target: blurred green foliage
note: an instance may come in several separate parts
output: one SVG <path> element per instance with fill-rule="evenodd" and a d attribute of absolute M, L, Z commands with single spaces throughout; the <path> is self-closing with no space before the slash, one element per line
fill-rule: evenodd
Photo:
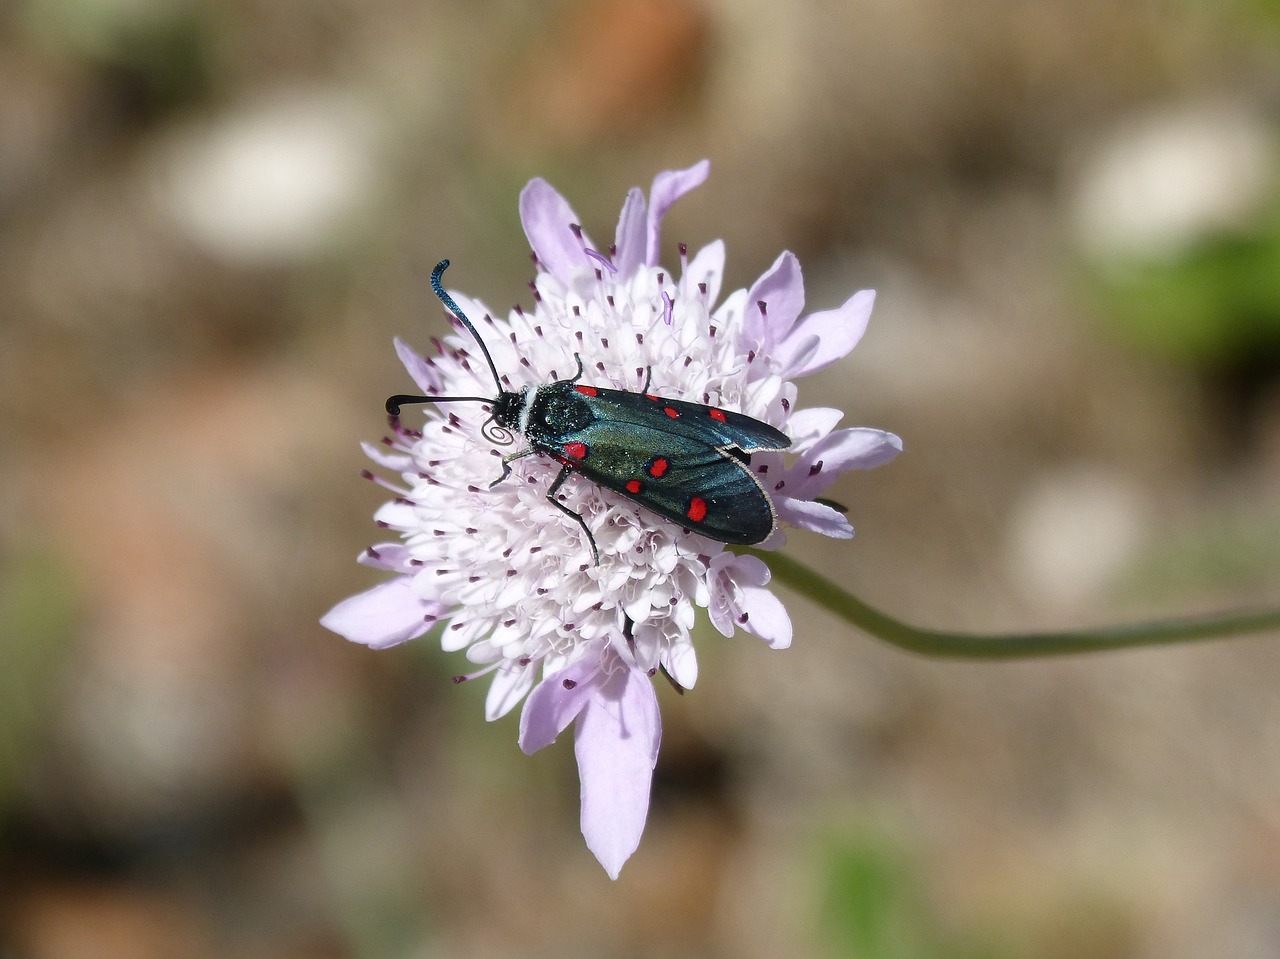
<path fill-rule="evenodd" d="M 1191 525 L 1175 524 L 1162 530 L 1140 553 L 1129 574 L 1117 586 L 1123 596 L 1141 596 L 1158 601 L 1203 592 L 1207 589 L 1236 590 L 1246 587 L 1264 590 L 1273 584 L 1276 569 L 1280 569 L 1280 514 L 1264 520 L 1249 510 L 1227 511 L 1201 518 Z"/>
<path fill-rule="evenodd" d="M 1135 954 L 1133 914 L 1128 890 L 1104 876 L 1081 874 L 1064 884 L 1039 888 L 1024 883 L 1014 871 L 973 896 L 965 913 L 958 917 L 940 905 L 956 897 L 930 893 L 927 862 L 911 843 L 881 824 L 865 824 L 834 831 L 822 840 L 819 927 L 825 954 L 842 959 L 1031 959 L 1121 959 Z"/>
<path fill-rule="evenodd" d="M 51 711 L 48 706 L 62 663 L 70 652 L 80 607 L 69 575 L 56 558 L 30 551 L 15 551 L 0 571 L 0 687 L 0 814 L 9 809 L 22 770 L 39 742 L 42 725 Z"/>
<path fill-rule="evenodd" d="M 1280 211 L 1274 211 L 1254 234 L 1206 238 L 1174 259 L 1110 264 L 1094 276 L 1112 333 L 1121 340 L 1158 354 L 1204 366 L 1219 366 L 1262 352 L 1280 356 Z"/>
<path fill-rule="evenodd" d="M 820 926 L 826 950 L 831 956 L 862 959 L 1004 959 L 1011 954 L 973 935 L 956 933 L 945 927 L 930 904 L 919 864 L 904 844 L 875 829 L 828 838 L 824 843 L 825 851 L 821 869 L 821 911 Z"/>
<path fill-rule="evenodd" d="M 213 25 L 200 4 L 137 0 L 123 3 L 116 0 L 27 0 L 21 7 L 21 26 L 34 45 L 48 55 L 82 60 L 117 74 L 117 86 L 130 87 L 134 108 L 152 115 L 200 98 L 211 84 Z"/>

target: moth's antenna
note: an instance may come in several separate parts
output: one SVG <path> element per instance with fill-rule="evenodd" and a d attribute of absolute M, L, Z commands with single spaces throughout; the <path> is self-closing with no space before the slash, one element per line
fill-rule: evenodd
<path fill-rule="evenodd" d="M 504 391 L 493 360 L 484 342 L 471 322 L 442 286 L 441 279 L 444 271 L 450 264 L 449 259 L 442 259 L 431 273 L 431 285 L 434 292 L 458 321 L 462 323 L 475 339 L 485 357 L 494 379 L 500 396 Z M 454 397 L 433 397 L 418 395 L 397 394 L 386 399 L 385 408 L 390 416 L 398 416 L 403 405 L 414 404 L 435 404 L 460 401 L 471 401 L 487 403 L 493 402 L 495 398 L 462 396 Z"/>
<path fill-rule="evenodd" d="M 476 340 L 487 362 L 490 369 L 499 393 L 504 391 L 494 362 L 484 342 L 471 322 L 443 288 L 441 280 L 444 271 L 450 264 L 449 259 L 443 259 L 437 264 L 432 273 L 431 280 L 432 289 L 438 297 L 456 318 L 464 325 Z"/>
<path fill-rule="evenodd" d="M 385 407 L 388 414 L 392 416 L 398 416 L 403 405 L 418 404 L 435 404 L 462 401 L 471 401 L 485 403 L 495 402 L 493 397 L 472 397 L 468 396 L 446 397 L 434 397 L 419 395 L 396 394 L 386 400 Z"/>

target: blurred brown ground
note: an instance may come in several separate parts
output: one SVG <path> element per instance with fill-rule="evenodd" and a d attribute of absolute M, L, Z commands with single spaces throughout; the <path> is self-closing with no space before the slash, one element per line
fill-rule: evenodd
<path fill-rule="evenodd" d="M 974 629 L 1057 627 L 1280 601 L 1280 384 L 1274 359 L 1212 370 L 1119 345 L 1082 283 L 1073 198 L 1093 151 L 1129 118 L 1210 99 L 1274 115 L 1280 30 L 1262 3 L 1168 5 L 1071 0 L 800 3 L 559 0 L 555 3 L 27 0 L 0 9 L 0 956 L 47 959 L 183 957 L 578 956 L 761 957 L 850 955 L 823 919 L 830 851 L 883 840 L 920 888 L 909 923 L 941 931 L 930 943 L 889 940 L 875 956 L 1246 957 L 1280 954 L 1280 664 L 1276 637 L 1025 664 L 956 664 L 911 658 L 850 631 L 793 596 L 794 648 L 702 636 L 699 687 L 679 701 L 663 692 L 665 736 L 648 833 L 617 884 L 609 882 L 577 837 L 576 779 L 567 742 L 529 760 L 517 750 L 515 717 L 485 725 L 481 690 L 448 684 L 460 663 L 421 643 L 382 654 L 348 646 L 315 622 L 333 602 L 376 581 L 351 560 L 376 535 L 358 442 L 382 435 L 381 399 L 408 384 L 389 344 L 396 334 L 423 348 L 444 326 L 424 278 L 437 258 L 453 258 L 456 283 L 500 309 L 523 298 L 529 267 L 515 205 L 520 185 L 540 174 L 564 191 L 595 236 L 610 236 L 625 189 L 709 155 L 713 176 L 667 218 L 666 247 L 726 239 L 730 289 L 748 284 L 786 247 L 801 256 L 811 309 L 831 308 L 860 286 L 880 291 L 869 335 L 847 362 L 801 385 L 803 401 L 903 435 L 908 454 L 838 487 L 860 535 L 850 544 L 793 533 L 788 551 L 840 576 L 869 601 L 919 623 Z"/>

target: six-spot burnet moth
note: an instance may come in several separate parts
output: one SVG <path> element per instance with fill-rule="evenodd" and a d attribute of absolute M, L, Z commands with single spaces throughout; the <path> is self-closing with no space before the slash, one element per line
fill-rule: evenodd
<path fill-rule="evenodd" d="M 733 544 L 753 544 L 765 540 L 776 528 L 775 508 L 749 466 L 751 452 L 788 448 L 791 440 L 778 429 L 742 414 L 707 405 L 660 397 L 649 391 L 651 368 L 639 393 L 580 384 L 584 371 L 580 355 L 574 354 L 578 369 L 574 377 L 512 391 L 504 389 L 492 357 L 475 327 L 443 288 L 441 278 L 450 261 L 442 259 L 431 273 L 432 290 L 479 344 L 498 389 L 497 397 L 394 395 L 385 402 L 388 414 L 398 416 L 402 405 L 473 401 L 491 405 L 489 421 L 508 433 L 522 434 L 529 446 L 502 457 L 502 474 L 489 485 L 496 486 L 511 474 L 511 461 L 540 452 L 562 465 L 546 494 L 548 501 L 577 522 L 587 535 L 594 561 L 599 562 L 595 541 L 583 517 L 555 499 L 557 492 L 574 471 L 660 515 L 713 540 Z"/>

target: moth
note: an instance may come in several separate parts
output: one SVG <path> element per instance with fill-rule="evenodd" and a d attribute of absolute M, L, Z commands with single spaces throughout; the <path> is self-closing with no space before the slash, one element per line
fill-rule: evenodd
<path fill-rule="evenodd" d="M 528 446 L 502 457 L 502 474 L 490 484 L 490 489 L 509 477 L 513 460 L 540 453 L 561 466 L 547 490 L 546 499 L 583 528 L 596 563 L 599 557 L 594 538 L 583 517 L 558 500 L 557 493 L 574 472 L 687 529 L 726 544 L 755 544 L 769 537 L 778 525 L 775 508 L 750 466 L 750 453 L 789 448 L 791 440 L 778 429 L 744 414 L 714 406 L 662 397 L 650 391 L 652 369 L 647 369 L 645 384 L 638 392 L 582 384 L 584 369 L 580 354 L 574 354 L 577 367 L 574 377 L 505 390 L 492 357 L 475 327 L 442 286 L 441 278 L 450 261 L 440 261 L 432 272 L 431 285 L 437 297 L 475 339 L 490 369 L 498 393 L 495 397 L 394 395 L 386 400 L 386 412 L 396 417 L 404 405 L 473 401 L 490 405 L 489 423 L 523 437 Z"/>

